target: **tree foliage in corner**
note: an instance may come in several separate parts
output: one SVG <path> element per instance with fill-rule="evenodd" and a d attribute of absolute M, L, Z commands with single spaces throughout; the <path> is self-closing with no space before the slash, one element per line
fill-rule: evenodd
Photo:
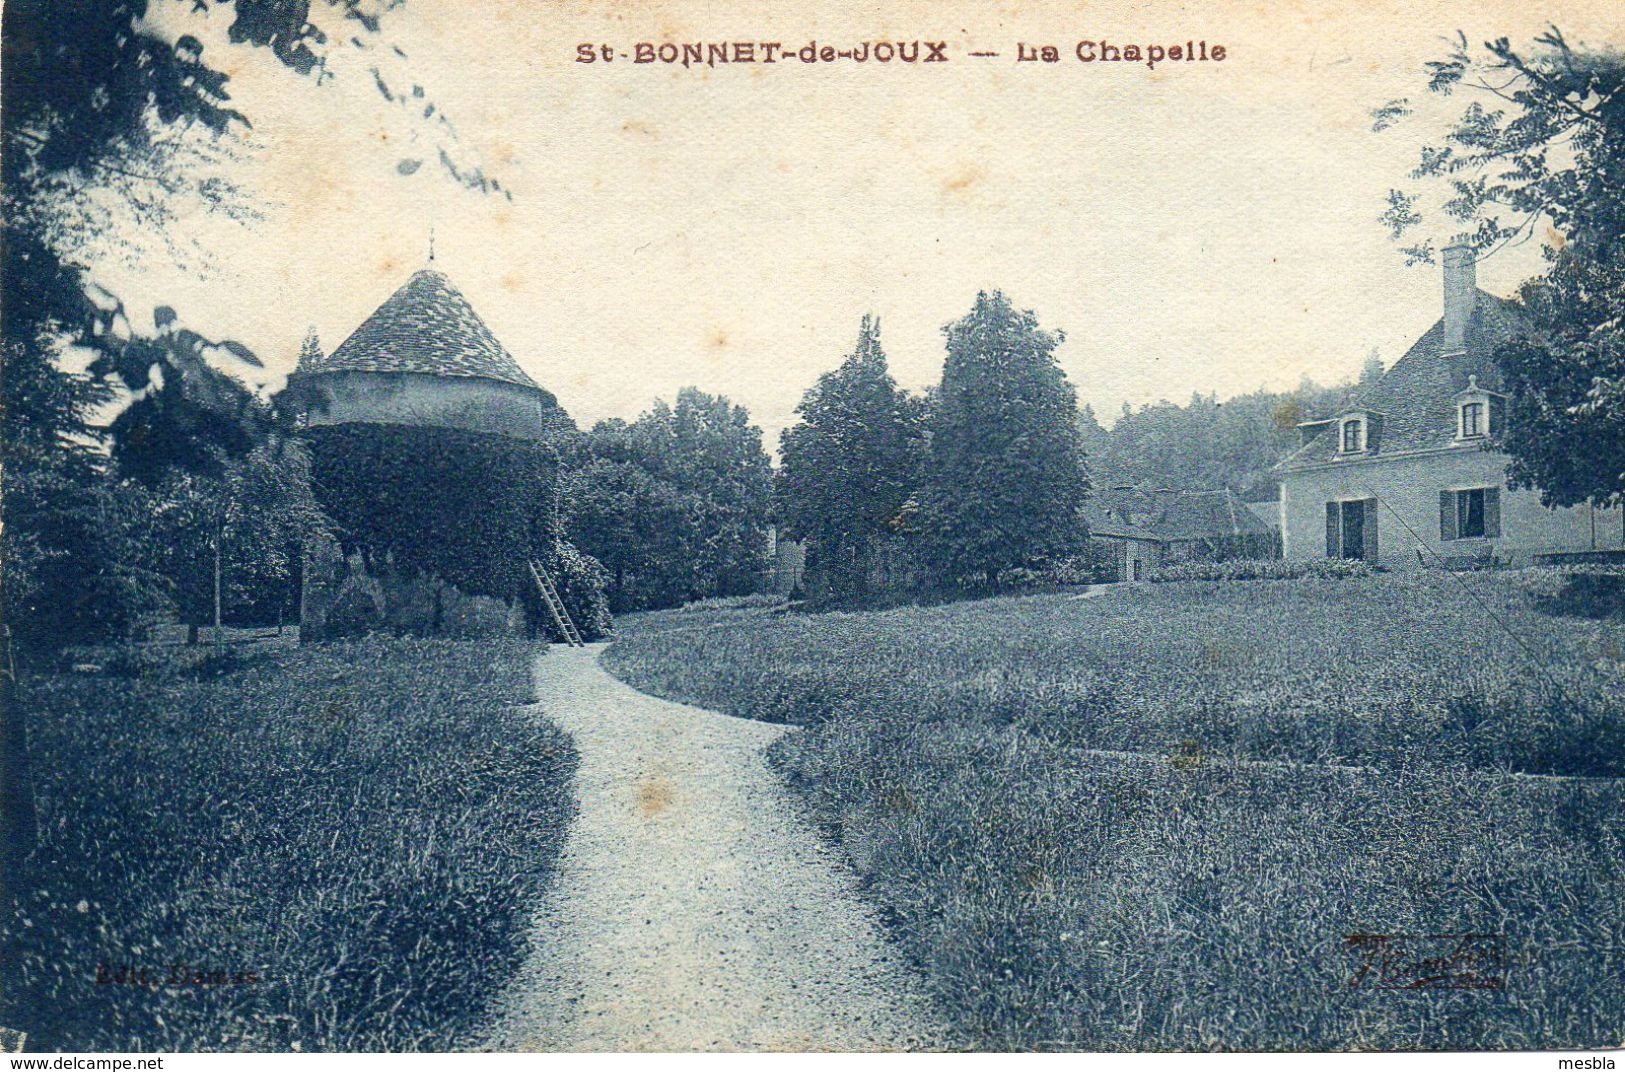
<path fill-rule="evenodd" d="M 941 385 L 928 419 L 929 443 L 923 487 L 922 518 L 935 566 L 946 580 L 997 584 L 1000 573 L 1008 568 L 1033 566 L 1077 551 L 1087 533 L 1080 511 L 1090 486 L 1080 441 L 1076 395 L 1053 355 L 1062 335 L 1042 330 L 1033 311 L 1016 309 L 1002 292 L 979 293 L 969 315 L 945 327 L 947 354 Z"/>
<path fill-rule="evenodd" d="M 157 253 L 189 267 L 208 264 L 209 252 L 184 237 L 189 231 L 175 206 L 197 207 L 248 224 L 259 217 L 251 196 L 232 181 L 230 165 L 254 148 L 244 137 L 251 120 L 233 103 L 226 71 L 205 61 L 201 41 L 188 33 L 167 41 L 148 20 L 151 0 L 13 0 L 1 10 L 0 98 L 4 100 L 0 177 L 4 235 L 0 290 L 4 294 L 5 424 L 32 443 L 21 453 L 8 440 L 4 480 L 6 523 L 0 538 L 8 619 L 29 622 L 29 639 L 50 648 L 100 635 L 115 621 L 128 622 L 140 608 L 111 604 L 146 589 L 110 578 L 134 576 L 124 547 L 69 517 L 104 512 L 112 488 L 95 443 L 106 434 L 88 421 L 98 406 L 131 391 L 137 399 L 113 430 L 124 472 L 135 472 L 149 486 L 161 484 L 172 466 L 195 472 L 226 456 L 240 457 L 262 438 L 248 423 L 243 392 L 210 365 L 258 365 L 252 354 L 233 342 L 214 342 L 177 327 L 174 310 L 159 308 L 156 337 L 139 332 L 117 298 L 91 281 L 98 261 L 122 258 L 138 267 L 148 239 L 163 243 Z M 453 180 L 480 191 L 506 193 L 455 151 L 455 134 L 416 85 L 401 93 L 403 53 L 383 42 L 377 9 L 352 0 L 218 0 L 190 11 L 228 20 L 229 37 L 320 83 L 347 64 L 364 69 L 388 108 L 410 108 L 409 122 L 425 129 Z M 57 613 L 92 591 L 106 606 L 94 615 Z M 88 353 L 85 373 L 64 372 L 58 358 L 72 347 Z"/>
<path fill-rule="evenodd" d="M 800 422 L 783 432 L 778 492 L 780 513 L 788 536 L 808 541 L 829 584 L 844 596 L 860 604 L 865 595 L 869 552 L 873 540 L 902 529 L 904 510 L 917 485 L 923 442 L 921 406 L 895 386 L 880 342 L 878 321 L 864 316 L 855 350 L 836 370 L 823 374 L 797 406 Z"/>
<path fill-rule="evenodd" d="M 1544 276 L 1525 285 L 1519 297 L 1529 328 L 1497 354 L 1512 397 L 1501 445 L 1513 456 L 1509 474 L 1518 485 L 1538 487 L 1547 505 L 1625 503 L 1625 182 L 1625 56 L 1573 45 L 1554 27 L 1524 50 L 1501 38 L 1473 50 L 1462 36 L 1449 56 L 1430 64 L 1429 91 L 1446 96 L 1463 90 L 1476 94 L 1441 145 L 1423 148 L 1414 177 L 1444 183 L 1447 197 L 1441 209 L 1454 223 L 1469 225 L 1479 256 L 1527 239 L 1548 222 L 1552 236 L 1543 252 L 1549 267 Z M 1415 194 L 1395 190 L 1384 218 L 1395 238 L 1425 222 Z M 1410 113 L 1408 101 L 1395 101 L 1375 113 L 1379 130 Z M 1411 261 L 1433 259 L 1430 241 L 1404 250 Z"/>

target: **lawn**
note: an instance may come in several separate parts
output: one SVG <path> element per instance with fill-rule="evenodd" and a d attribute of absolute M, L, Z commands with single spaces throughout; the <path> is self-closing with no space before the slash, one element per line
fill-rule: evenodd
<path fill-rule="evenodd" d="M 521 961 L 529 909 L 548 881 L 573 809 L 574 752 L 567 737 L 516 706 L 532 700 L 529 662 L 537 648 L 518 641 L 371 640 L 214 657 L 176 648 L 105 653 L 102 671 L 27 678 L 19 698 L 29 709 L 42 844 L 20 909 L 4 925 L 16 960 L 6 968 L 7 1025 L 31 1030 L 30 1049 L 441 1049 L 474 1042 L 491 1001 Z"/>
<path fill-rule="evenodd" d="M 1502 576 L 1184 583 L 1119 589 L 1088 600 L 1045 595 L 865 614 L 796 615 L 751 609 L 628 618 L 606 661 L 632 684 L 675 699 L 808 727 L 775 746 L 775 763 L 846 852 L 898 939 L 970 1045 L 1017 1048 L 1449 1048 L 1618 1045 L 1625 1012 L 1625 784 L 1600 776 L 1620 772 L 1625 701 L 1625 624 L 1543 616 Z M 1351 985 L 1360 961 L 1344 944 L 1350 934 L 1504 935 L 1508 966 L 1502 989 L 1393 991 Z"/>

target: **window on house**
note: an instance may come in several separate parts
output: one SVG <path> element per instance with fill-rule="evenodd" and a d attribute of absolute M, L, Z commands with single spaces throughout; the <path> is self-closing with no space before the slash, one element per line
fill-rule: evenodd
<path fill-rule="evenodd" d="M 1341 450 L 1346 453 L 1361 452 L 1364 448 L 1364 423 L 1361 419 L 1355 418 L 1344 422 L 1342 426 L 1342 441 Z"/>
<path fill-rule="evenodd" d="M 1482 538 L 1495 538 L 1501 535 L 1500 518 L 1499 487 L 1441 491 L 1440 507 L 1441 541 Z"/>
<path fill-rule="evenodd" d="M 1326 502 L 1326 553 L 1328 558 L 1362 559 L 1375 562 L 1378 558 L 1377 529 L 1377 499 Z"/>
<path fill-rule="evenodd" d="M 1487 434 L 1484 417 L 1485 405 L 1481 402 L 1467 402 L 1460 406 L 1460 438 L 1478 437 Z"/>
<path fill-rule="evenodd" d="M 1483 488 L 1458 492 L 1456 497 L 1458 538 L 1469 538 L 1485 536 L 1484 493 Z"/>

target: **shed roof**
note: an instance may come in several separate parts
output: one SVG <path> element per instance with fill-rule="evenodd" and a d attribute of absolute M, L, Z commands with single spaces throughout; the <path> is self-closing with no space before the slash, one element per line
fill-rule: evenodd
<path fill-rule="evenodd" d="M 1092 532 L 1097 535 L 1171 542 L 1267 535 L 1274 531 L 1236 495 L 1227 489 L 1192 491 L 1159 490 L 1146 487 L 1119 487 L 1102 493 L 1085 504 L 1084 513 Z"/>

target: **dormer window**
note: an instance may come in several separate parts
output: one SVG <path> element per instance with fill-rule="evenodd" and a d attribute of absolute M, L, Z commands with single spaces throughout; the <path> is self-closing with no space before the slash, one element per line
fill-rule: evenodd
<path fill-rule="evenodd" d="M 1500 420 L 1501 406 L 1504 396 L 1479 386 L 1476 375 L 1469 377 L 1469 387 L 1455 396 L 1457 422 L 1455 442 L 1459 444 L 1468 441 L 1483 440 L 1498 430 L 1493 426 Z"/>
<path fill-rule="evenodd" d="M 1459 439 L 1483 437 L 1487 431 L 1486 406 L 1483 401 L 1463 402 L 1459 408 Z"/>
<path fill-rule="evenodd" d="M 1341 453 L 1358 453 L 1364 451 L 1366 442 L 1364 418 L 1359 417 L 1354 417 L 1343 420 L 1341 427 Z"/>

